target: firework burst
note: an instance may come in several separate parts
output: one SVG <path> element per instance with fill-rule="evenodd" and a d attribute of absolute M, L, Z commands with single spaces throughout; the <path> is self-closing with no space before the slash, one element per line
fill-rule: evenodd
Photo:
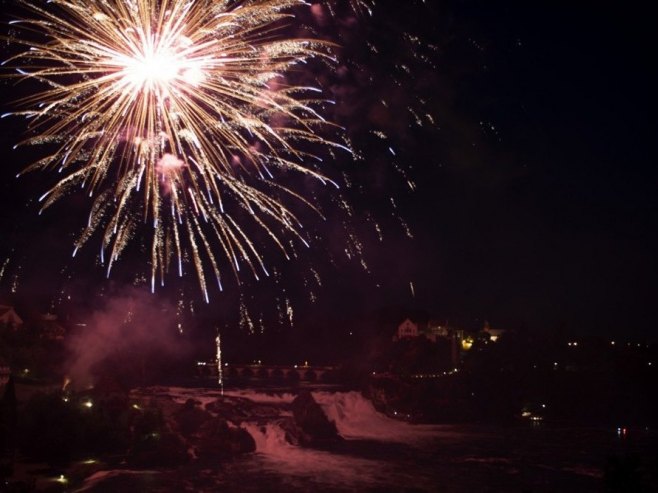
<path fill-rule="evenodd" d="M 43 211 L 73 190 L 82 188 L 91 198 L 88 223 L 75 242 L 74 254 L 93 237 L 100 237 L 100 259 L 109 271 L 144 223 L 149 225 L 149 251 L 152 290 L 172 270 L 181 275 L 188 260 L 194 266 L 204 298 L 209 299 L 206 274 L 211 272 L 221 290 L 224 265 L 230 265 L 237 278 L 242 266 L 255 276 L 268 275 L 261 248 L 262 236 L 289 258 L 292 248 L 309 243 L 290 201 L 299 202 L 322 214 L 310 200 L 281 182 L 280 177 L 295 174 L 335 185 L 321 171 L 322 157 L 349 148 L 339 143 L 339 129 L 321 117 L 322 107 L 332 102 L 324 100 L 319 89 L 295 76 L 296 67 L 315 59 L 333 64 L 332 46 L 325 42 L 288 34 L 295 9 L 307 5 L 301 0 L 53 0 L 47 3 L 22 2 L 31 14 L 12 23 L 19 33 L 10 40 L 25 48 L 4 63 L 20 81 L 38 81 L 42 88 L 18 102 L 18 110 L 8 114 L 27 117 L 30 135 L 18 145 L 44 145 L 46 155 L 25 170 L 58 170 L 60 179 L 40 199 Z M 257 241 L 248 232 L 259 229 Z"/>

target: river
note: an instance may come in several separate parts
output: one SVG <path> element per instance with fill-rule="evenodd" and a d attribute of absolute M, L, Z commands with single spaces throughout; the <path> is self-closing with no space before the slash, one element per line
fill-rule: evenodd
<path fill-rule="evenodd" d="M 579 428 L 520 423 L 507 426 L 495 425 L 417 425 L 389 418 L 375 411 L 371 403 L 359 393 L 316 390 L 313 395 L 345 440 L 323 449 L 302 448 L 289 444 L 282 429 L 274 423 L 245 422 L 241 424 L 253 437 L 257 446 L 257 452 L 223 462 L 185 465 L 176 470 L 133 471 L 121 470 L 96 471 L 76 491 L 103 492 L 237 491 L 242 492 L 380 491 L 461 493 L 466 492 L 600 492 L 617 477 L 627 483 L 637 480 L 647 481 L 647 465 L 656 464 L 656 431 L 645 429 Z M 205 404 L 221 397 L 219 390 L 172 387 L 141 389 L 148 394 L 162 396 L 183 402 L 191 397 Z M 294 394 L 249 390 L 225 391 L 224 398 L 244 398 L 269 405 L 285 414 Z M 648 478 L 652 485 L 656 477 Z"/>

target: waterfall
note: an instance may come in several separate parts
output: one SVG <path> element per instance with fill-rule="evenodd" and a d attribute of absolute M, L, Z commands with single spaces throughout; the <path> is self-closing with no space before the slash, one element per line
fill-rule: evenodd
<path fill-rule="evenodd" d="M 314 399 L 318 402 L 329 419 L 335 423 L 339 433 L 344 439 L 356 439 L 393 442 L 413 443 L 428 438 L 436 427 L 432 426 L 413 425 L 409 423 L 390 418 L 376 411 L 371 401 L 365 398 L 361 393 L 353 391 L 351 392 L 313 392 Z"/>

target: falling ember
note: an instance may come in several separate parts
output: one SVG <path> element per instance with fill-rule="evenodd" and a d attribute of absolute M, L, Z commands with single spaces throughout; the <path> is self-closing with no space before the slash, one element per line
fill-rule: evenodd
<path fill-rule="evenodd" d="M 286 312 L 290 326 L 293 327 L 294 323 L 294 311 L 291 303 L 289 299 L 287 298 L 285 299 L 286 305 Z"/>
<path fill-rule="evenodd" d="M 320 169 L 324 152 L 349 148 L 337 142 L 338 127 L 326 121 L 319 112 L 325 103 L 317 88 L 290 83 L 295 68 L 316 58 L 333 64 L 332 46 L 324 41 L 288 36 L 284 23 L 293 21 L 295 8 L 309 8 L 304 0 L 199 1 L 173 0 L 57 0 L 45 3 L 28 0 L 21 1 L 34 17 L 11 22 L 18 33 L 10 41 L 26 49 L 4 61 L 5 77 L 35 81 L 45 88 L 18 101 L 19 108 L 10 114 L 27 118 L 31 134 L 17 146 L 46 144 L 51 152 L 24 170 L 59 170 L 59 181 L 40 197 L 42 211 L 77 188 L 93 199 L 87 224 L 75 242 L 76 251 L 94 237 L 101 239 L 101 257 L 109 272 L 128 244 L 144 229 L 150 240 L 149 259 L 153 290 L 172 269 L 182 275 L 185 258 L 193 263 L 204 298 L 208 301 L 207 277 L 215 278 L 220 286 L 225 267 L 237 277 L 242 265 L 256 277 L 267 274 L 260 237 L 266 238 L 285 258 L 293 256 L 295 243 L 306 244 L 301 225 L 287 201 L 317 210 L 311 201 L 277 180 L 292 173 L 336 185 Z M 365 7 L 368 2 L 356 1 L 354 6 Z"/>
<path fill-rule="evenodd" d="M 218 378 L 218 383 L 220 387 L 222 396 L 224 392 L 223 379 L 223 367 L 222 362 L 221 343 L 221 339 L 218 331 L 216 338 L 215 337 L 216 353 L 217 370 Z"/>
<path fill-rule="evenodd" d="M 240 297 L 239 312 L 239 324 L 241 329 L 249 331 L 249 334 L 255 334 L 255 326 L 253 321 L 250 315 L 246 304 L 243 296 Z"/>
<path fill-rule="evenodd" d="M 6 258 L 2 265 L 0 267 L 0 282 L 1 282 L 5 272 L 6 268 L 9 263 L 9 258 Z"/>
<path fill-rule="evenodd" d="M 23 265 L 19 264 L 17 270 L 17 271 L 13 276 L 10 291 L 12 294 L 16 294 L 18 290 L 18 288 L 20 281 L 20 275 L 22 270 L 22 266 Z"/>

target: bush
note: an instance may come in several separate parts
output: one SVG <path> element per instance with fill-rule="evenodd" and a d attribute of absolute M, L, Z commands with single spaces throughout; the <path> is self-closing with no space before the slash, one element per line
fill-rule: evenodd
<path fill-rule="evenodd" d="M 66 401 L 60 393 L 38 394 L 28 401 L 18 415 L 18 441 L 20 451 L 30 460 L 47 462 L 52 465 L 64 465 L 73 460 L 105 453 L 124 451 L 129 445 L 131 417 L 132 413 L 127 404 L 120 414 L 115 408 L 109 413 L 102 402 L 94 404 L 92 408 L 82 405 L 86 400 L 71 396 Z"/>

